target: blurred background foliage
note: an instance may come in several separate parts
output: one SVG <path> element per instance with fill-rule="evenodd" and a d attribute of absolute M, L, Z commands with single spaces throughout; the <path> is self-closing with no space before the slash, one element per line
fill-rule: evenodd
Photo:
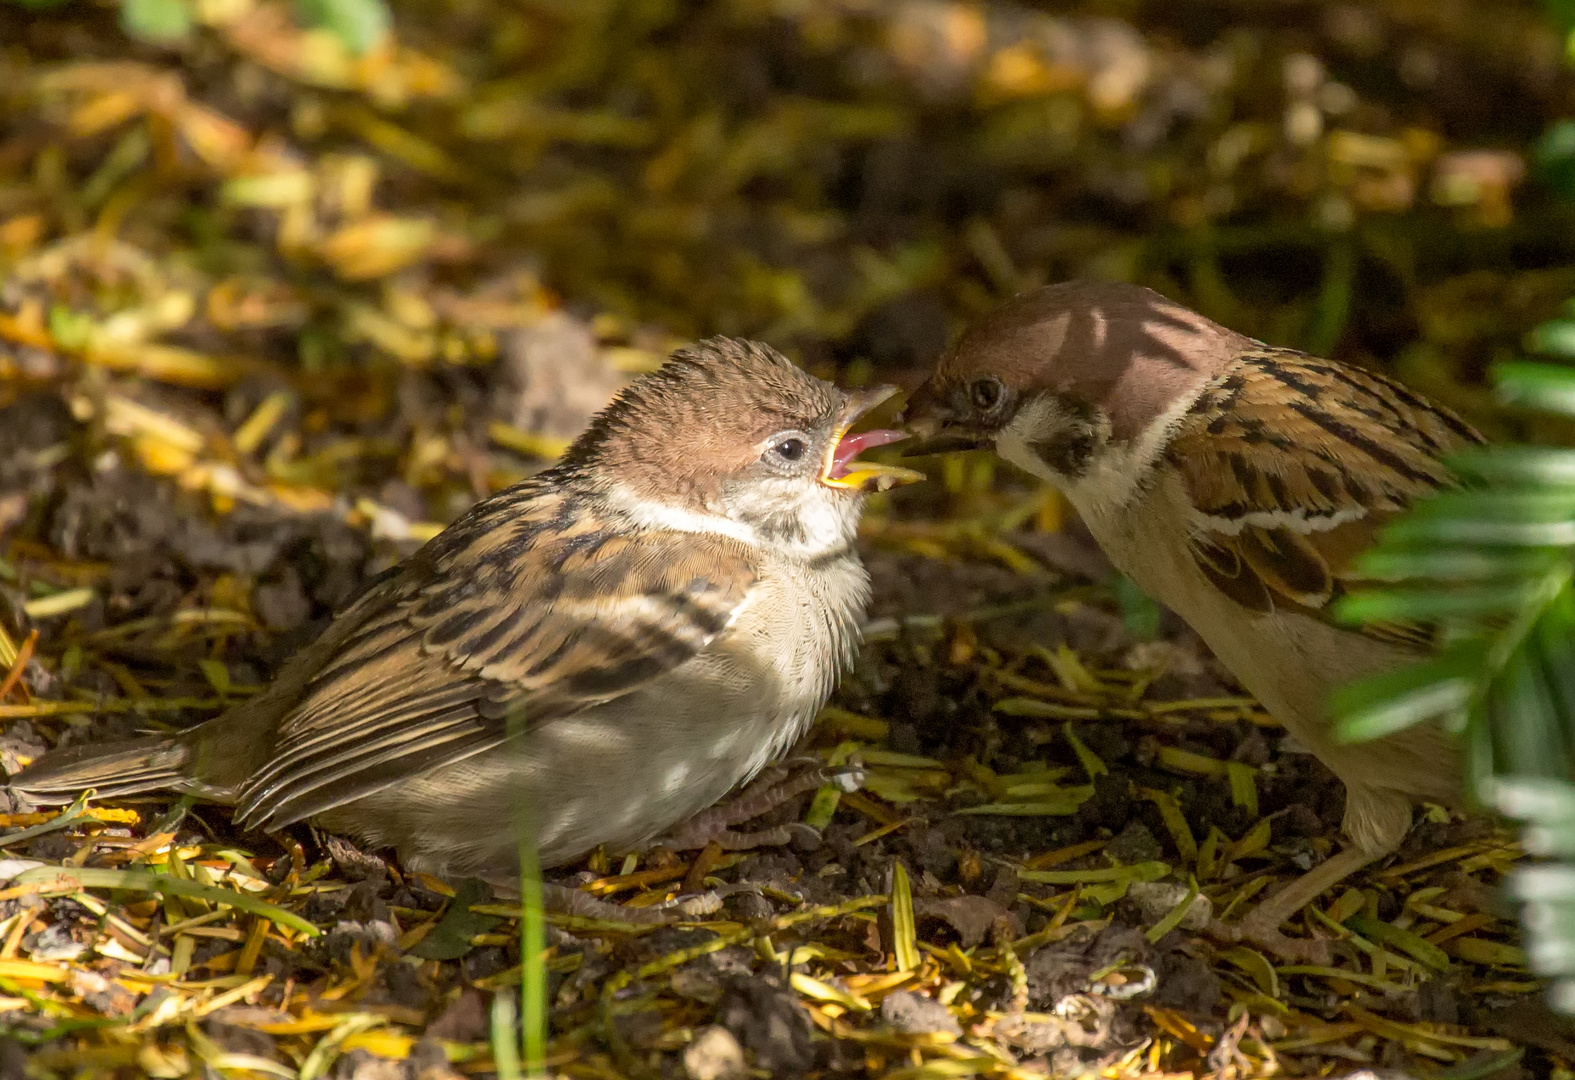
<path fill-rule="evenodd" d="M 1395 618 L 1440 624 L 1445 647 L 1435 659 L 1349 687 L 1333 703 L 1346 737 L 1361 741 L 1425 721 L 1442 720 L 1462 739 L 1469 782 L 1478 803 L 1525 823 L 1525 848 L 1545 861 L 1519 869 L 1511 880 L 1511 894 L 1525 904 L 1523 918 L 1531 967 L 1555 980 L 1554 1003 L 1567 1013 L 1575 1010 L 1575 658 L 1575 450 L 1554 447 L 1500 446 L 1474 452 L 1457 462 L 1469 486 L 1416 507 L 1363 558 L 1363 569 L 1385 585 L 1346 598 L 1342 614 L 1355 622 Z M 1575 418 L 1575 371 L 1561 364 L 1520 362 L 1503 365 L 1495 374 L 1500 396 L 1510 404 Z M 1535 339 L 1551 354 L 1571 356 L 1566 320 L 1540 326 Z"/>
<path fill-rule="evenodd" d="M 647 367 L 675 341 L 715 332 L 763 336 L 824 375 L 912 379 L 962 322 L 1032 283 L 1078 275 L 1128 278 L 1153 285 L 1258 338 L 1389 368 L 1499 435 L 1562 432 L 1559 422 L 1503 417 L 1482 378 L 1575 289 L 1574 211 L 1556 192 L 1575 132 L 1548 125 L 1572 112 L 1562 36 L 1538 4 L 1387 4 L 1244 5 L 1227 0 L 1085 2 L 1045 7 L 932 0 L 539 0 L 506 6 L 474 0 L 384 7 L 372 0 L 133 0 L 127 3 L 0 3 L 0 251 L 16 366 L 44 379 L 60 355 L 27 352 L 44 341 L 92 364 L 229 396 L 225 412 L 243 418 L 265 398 L 262 382 L 289 382 L 297 406 L 357 401 L 368 418 L 389 403 L 345 396 L 346 380 L 386 369 L 454 382 L 510 353 L 511 335 L 564 304 L 619 372 Z M 450 450 L 466 422 L 434 417 L 404 481 L 449 514 L 475 487 L 429 464 Z M 375 479 L 313 456 L 339 415 L 288 454 L 262 440 L 263 480 L 278 484 Z M 123 264 L 113 285 L 80 243 L 90 236 Z M 144 455 L 170 474 L 202 455 Z M 485 421 L 465 438 L 493 442 Z"/>
<path fill-rule="evenodd" d="M 1255 337 L 1390 370 L 1503 439 L 1566 444 L 1575 428 L 1575 315 L 1561 307 L 1575 291 L 1575 89 L 1568 73 L 1575 5 L 1565 1 L 1266 4 L 1229 0 L 1104 0 L 1048 5 L 922 0 L 453 0 L 385 5 L 379 0 L 7 0 L 0 8 L 0 372 L 12 387 L 83 373 L 77 412 L 140 463 L 227 508 L 239 501 L 297 513 L 335 506 L 393 539 L 419 541 L 470 501 L 549 459 L 576 424 L 485 398 L 483 372 L 546 347 L 620 378 L 654 364 L 674 342 L 716 332 L 765 337 L 823 375 L 911 381 L 964 321 L 1032 284 L 1077 275 L 1148 283 Z M 1548 975 L 1575 975 L 1575 814 L 1568 772 L 1575 739 L 1575 600 L 1571 593 L 1575 472 L 1567 451 L 1502 449 L 1466 463 L 1484 492 L 1439 502 L 1396 530 L 1371 565 L 1404 584 L 1358 601 L 1365 609 L 1452 619 L 1456 642 L 1437 664 L 1352 695 L 1353 736 L 1443 713 L 1459 718 L 1483 800 L 1531 822 L 1530 843 L 1551 861 L 1518 878 L 1531 915 L 1533 958 Z M 996 498 L 976 464 L 950 464 L 935 499 L 957 514 Z M 1529 351 L 1549 364 L 1502 367 L 1501 393 L 1536 410 L 1502 408 L 1487 373 Z M 474 453 L 490 445 L 517 455 L 501 468 Z"/>
<path fill-rule="evenodd" d="M 790 347 L 808 362 L 904 365 L 927 358 L 958 322 L 1027 284 L 1077 274 L 1136 278 L 1183 295 L 1211 315 L 1267 340 L 1386 363 L 1457 404 L 1485 406 L 1480 373 L 1574 285 L 1566 206 L 1523 179 L 1529 149 L 1567 98 L 1559 36 L 1532 3 L 1497 5 L 1490 20 L 1467 4 L 1291 5 L 1249 20 L 1231 3 L 1087 3 L 1046 9 L 927 0 L 751 0 L 693 5 L 656 0 L 396 5 L 397 38 L 374 0 L 321 0 L 293 5 L 235 0 L 129 0 L 118 17 L 149 45 L 120 80 L 91 66 L 93 56 L 127 55 L 101 20 L 112 12 L 81 0 L 37 14 L 12 4 L 7 84 L 14 108 L 65 126 L 47 166 L 92 186 L 48 185 L 49 230 L 98 221 L 128 241 L 186 242 L 212 276 L 265 267 L 297 286 L 325 279 L 298 310 L 279 311 L 262 345 L 313 364 L 348 354 L 430 363 L 426 350 L 370 341 L 345 306 L 368 286 L 432 275 L 469 284 L 526 266 L 570 302 L 679 335 L 750 332 Z M 201 119 L 136 80 L 172 63 Z M 1547 170 L 1563 160 L 1549 139 Z"/>

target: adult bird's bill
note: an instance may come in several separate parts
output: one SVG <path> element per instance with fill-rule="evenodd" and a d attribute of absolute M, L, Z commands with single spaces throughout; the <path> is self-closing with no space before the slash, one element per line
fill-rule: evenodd
<path fill-rule="evenodd" d="M 480 503 L 357 598 L 256 697 L 185 733 L 52 751 L 12 781 L 12 788 L 35 803 L 67 801 L 89 786 L 105 797 L 168 789 L 231 805 L 240 826 L 273 830 L 308 820 L 376 847 L 393 847 L 412 870 L 506 881 L 517 873 L 518 832 L 507 823 L 524 821 L 544 865 L 557 866 L 603 844 L 613 851 L 640 847 L 706 807 L 784 753 L 804 733 L 854 653 L 870 584 L 853 542 L 866 491 L 922 478 L 913 470 L 861 461 L 860 452 L 903 437 L 892 431 L 849 432 L 891 389 L 842 392 L 759 343 L 717 338 L 675 353 L 663 367 L 631 385 L 600 413 L 555 467 Z"/>
<path fill-rule="evenodd" d="M 1357 678 L 1412 662 L 1431 646 L 1429 627 L 1386 623 L 1353 628 L 1333 623 L 1328 612 L 1355 577 L 1354 561 L 1381 525 L 1417 499 L 1455 483 L 1442 459 L 1482 438 L 1451 412 L 1386 377 L 1247 338 L 1145 288 L 1124 284 L 1071 282 L 1021 294 L 968 330 L 909 403 L 908 422 L 926 440 L 914 450 L 982 445 L 1063 491 L 1115 567 L 1190 623 L 1221 660 L 1303 747 L 1317 755 L 1345 784 L 1347 847 L 1260 905 L 1236 927 L 1214 927 L 1222 936 L 1245 936 L 1287 957 L 1318 957 L 1322 943 L 1287 937 L 1281 924 L 1326 889 L 1401 844 L 1418 799 L 1457 807 L 1461 801 L 1459 766 L 1453 742 L 1437 726 L 1420 725 L 1373 742 L 1345 746 L 1331 735 L 1322 705 L 1332 689 Z"/>

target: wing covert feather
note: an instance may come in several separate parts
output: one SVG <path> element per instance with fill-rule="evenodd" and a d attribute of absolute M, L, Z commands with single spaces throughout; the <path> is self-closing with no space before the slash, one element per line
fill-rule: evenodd
<path fill-rule="evenodd" d="M 1332 601 L 1358 582 L 1353 561 L 1373 542 L 1379 529 L 1415 500 L 1457 484 L 1442 458 L 1484 439 L 1452 413 L 1386 377 L 1295 352 L 1266 348 L 1245 354 L 1206 389 L 1180 423 L 1167 449 L 1166 459 L 1178 472 L 1195 509 L 1190 545 L 1199 568 L 1221 591 L 1249 610 L 1290 609 L 1325 617 Z M 1385 622 L 1360 628 L 1375 638 L 1418 645 L 1430 643 L 1431 627 Z"/>

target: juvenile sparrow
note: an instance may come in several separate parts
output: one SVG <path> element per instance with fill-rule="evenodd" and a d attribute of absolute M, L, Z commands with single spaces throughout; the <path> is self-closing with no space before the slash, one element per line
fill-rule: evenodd
<path fill-rule="evenodd" d="M 812 721 L 856 647 L 869 581 L 852 543 L 866 490 L 923 477 L 911 470 L 854 460 L 862 450 L 904 437 L 893 430 L 847 434 L 859 417 L 894 392 L 890 387 L 848 393 L 809 375 L 763 344 L 718 338 L 675 353 L 663 367 L 622 391 L 553 468 L 480 503 L 411 557 L 374 581 L 255 698 L 183 734 L 55 750 L 14 779 L 11 786 L 35 802 L 67 800 L 89 786 L 105 797 L 164 789 L 233 805 L 238 825 L 272 830 L 305 820 L 397 853 L 415 871 L 506 880 L 518 872 L 518 822 L 526 822 L 544 866 L 562 864 L 598 846 L 634 848 L 705 808 L 791 747 Z"/>
<path fill-rule="evenodd" d="M 966 332 L 908 406 L 910 427 L 943 445 L 991 445 L 999 455 L 1062 490 L 1115 566 L 1192 625 L 1221 660 L 1287 730 L 1345 783 L 1348 846 L 1266 901 L 1230 931 L 1293 957 L 1323 950 L 1282 935 L 1281 923 L 1346 875 L 1395 850 L 1411 825 L 1413 800 L 1460 804 L 1457 752 L 1445 732 L 1421 725 L 1374 742 L 1346 745 L 1333 739 L 1323 707 L 1330 690 L 1352 679 L 1413 661 L 1429 643 L 1421 627 L 1387 624 L 1350 628 L 1330 621 L 1330 606 L 1354 578 L 1353 562 L 1381 525 L 1413 500 L 1454 482 L 1441 457 L 1483 439 L 1456 416 L 1386 377 L 1248 339 L 1141 286 L 1074 282 L 1045 287 L 1013 299 Z"/>

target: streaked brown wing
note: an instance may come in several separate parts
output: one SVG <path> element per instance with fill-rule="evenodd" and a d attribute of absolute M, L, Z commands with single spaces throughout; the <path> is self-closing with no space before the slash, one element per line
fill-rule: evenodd
<path fill-rule="evenodd" d="M 1378 530 L 1411 502 L 1456 483 L 1441 459 L 1483 438 L 1459 418 L 1386 377 L 1290 351 L 1267 349 L 1247 354 L 1207 388 L 1182 422 L 1167 451 L 1167 459 L 1179 472 L 1197 511 L 1191 545 L 1197 564 L 1216 587 L 1249 610 L 1290 609 L 1325 617 L 1332 601 L 1358 583 L 1353 561 L 1374 541 Z M 1374 638 L 1422 646 L 1431 642 L 1432 628 L 1414 624 L 1382 623 L 1359 628 Z"/>
<path fill-rule="evenodd" d="M 706 647 L 727 625 L 756 582 L 756 569 L 743 545 L 725 538 L 689 533 L 616 534 L 597 529 L 558 494 L 491 500 L 416 555 L 402 572 L 346 612 L 362 620 L 359 629 L 305 687 L 297 707 L 283 720 L 271 760 L 241 790 L 236 819 L 246 826 L 281 827 L 348 802 L 408 777 L 495 748 L 514 732 L 623 694 L 680 665 Z"/>

